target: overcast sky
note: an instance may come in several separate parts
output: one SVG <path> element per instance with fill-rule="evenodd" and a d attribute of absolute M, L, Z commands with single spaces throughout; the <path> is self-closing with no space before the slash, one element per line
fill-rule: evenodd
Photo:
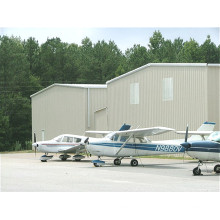
<path fill-rule="evenodd" d="M 18 1 L 14 0 L 1 1 L 0 24 L 0 35 L 19 36 L 23 39 L 27 39 L 32 36 L 41 44 L 45 42 L 47 38 L 58 37 L 64 42 L 80 44 L 85 37 L 89 37 L 94 44 L 99 40 L 114 41 L 123 52 L 128 48 L 132 48 L 135 43 L 147 47 L 150 38 L 155 30 L 160 30 L 164 38 L 172 40 L 179 37 L 186 41 L 193 37 L 200 45 L 206 40 L 208 34 L 211 36 L 211 40 L 218 46 L 220 41 L 219 26 L 219 15 L 220 1 L 209 0 L 208 2 L 204 0 L 195 1 L 187 0 L 182 1 L 170 0 L 163 1 L 161 0 L 156 0 L 149 2 L 145 0 L 137 0 L 133 1 L 123 0 L 91 0 L 82 0 L 78 1 L 64 0 L 60 1 L 56 0 L 22 0 Z"/>
<path fill-rule="evenodd" d="M 34 37 L 41 44 L 46 42 L 47 38 L 58 37 L 64 42 L 73 43 L 80 45 L 82 40 L 86 37 L 89 37 L 94 44 L 99 40 L 104 40 L 108 42 L 110 40 L 114 41 L 123 52 L 128 48 L 131 48 L 135 44 L 139 44 L 143 46 L 147 47 L 150 38 L 155 30 L 160 30 L 164 38 L 167 39 L 173 40 L 179 37 L 186 41 L 190 40 L 191 37 L 196 40 L 201 45 L 206 39 L 208 34 L 211 36 L 211 40 L 217 45 L 219 45 L 219 28 L 159 28 L 155 27 L 147 28 L 55 28 L 42 28 L 37 27 L 33 28 L 0 28 L 0 35 L 14 36 L 18 36 L 22 39 L 27 39 L 30 37 Z"/>

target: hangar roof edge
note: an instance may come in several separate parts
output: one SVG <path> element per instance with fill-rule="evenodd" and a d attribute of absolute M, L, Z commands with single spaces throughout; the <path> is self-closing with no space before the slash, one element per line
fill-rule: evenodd
<path fill-rule="evenodd" d="M 185 67 L 189 66 L 194 67 L 204 67 L 208 66 L 213 67 L 220 67 L 220 64 L 215 64 L 199 63 L 151 63 L 147 64 L 138 68 L 128 72 L 124 74 L 114 78 L 106 82 L 106 84 L 108 84 L 112 82 L 127 76 L 139 71 L 148 67 L 170 67 L 168 66 L 173 67 L 171 66 L 176 67 L 182 67 L 186 66 Z"/>
<path fill-rule="evenodd" d="M 105 84 L 60 84 L 56 83 L 54 84 L 53 84 L 35 93 L 30 96 L 32 99 L 32 97 L 41 93 L 55 86 L 71 87 L 76 88 L 83 88 L 88 89 L 86 88 L 97 89 L 103 89 L 107 88 L 107 85 Z"/>

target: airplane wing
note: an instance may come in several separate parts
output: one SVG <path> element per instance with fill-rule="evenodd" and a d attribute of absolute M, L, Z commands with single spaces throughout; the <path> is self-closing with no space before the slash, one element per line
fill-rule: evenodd
<path fill-rule="evenodd" d="M 188 134 L 191 135 L 209 135 L 214 132 L 212 131 L 188 131 Z M 186 132 L 187 131 L 174 131 L 178 134 L 184 134 L 185 136 Z"/>
<path fill-rule="evenodd" d="M 108 134 L 114 131 L 85 131 L 85 133 L 94 134 L 99 134 L 103 135 L 103 136 Z"/>
<path fill-rule="evenodd" d="M 153 128 L 148 128 L 134 129 L 122 131 L 116 131 L 115 134 L 129 136 L 141 137 L 157 135 L 165 133 L 170 131 L 174 131 L 175 129 L 164 127 L 151 127 Z"/>
<path fill-rule="evenodd" d="M 77 145 L 73 146 L 75 147 L 63 147 L 63 149 L 58 151 L 58 152 L 63 153 L 76 153 L 77 151 L 81 151 L 85 149 L 85 145 L 83 144 L 79 144 Z"/>

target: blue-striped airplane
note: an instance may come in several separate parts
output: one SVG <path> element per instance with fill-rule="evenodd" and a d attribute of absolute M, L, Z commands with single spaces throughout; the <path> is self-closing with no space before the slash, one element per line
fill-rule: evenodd
<path fill-rule="evenodd" d="M 185 142 L 181 144 L 185 149 L 186 153 L 193 158 L 198 159 L 198 165 L 197 167 L 193 169 L 193 174 L 196 175 L 201 175 L 201 171 L 200 166 L 202 166 L 204 161 L 209 161 L 220 162 L 220 131 L 216 131 L 210 134 L 210 136 L 204 141 L 188 141 L 188 134 L 192 134 L 188 130 L 188 125 L 185 134 Z M 220 173 L 220 164 L 217 164 L 214 168 L 214 172 L 219 173 Z"/>
<path fill-rule="evenodd" d="M 110 157 L 114 157 L 114 165 L 120 165 L 123 158 L 153 155 L 173 154 L 185 152 L 185 148 L 180 145 L 184 140 L 180 140 L 152 141 L 147 137 L 162 134 L 168 132 L 175 131 L 174 129 L 165 127 L 153 127 L 151 128 L 132 129 L 126 130 L 121 130 L 112 132 L 92 131 L 87 131 L 87 133 L 100 134 L 108 134 L 103 138 L 89 138 L 86 148 L 92 155 L 98 156 L 98 160 L 93 160 L 92 163 L 96 166 L 100 166 L 106 163 L 99 158 L 105 156 Z M 211 123 L 205 122 L 198 130 L 193 133 L 196 134 L 190 138 L 192 139 L 201 140 L 201 136 L 197 135 L 208 135 L 213 131 L 215 123 Z M 138 161 L 134 158 L 130 161 L 131 166 L 138 166 Z"/>

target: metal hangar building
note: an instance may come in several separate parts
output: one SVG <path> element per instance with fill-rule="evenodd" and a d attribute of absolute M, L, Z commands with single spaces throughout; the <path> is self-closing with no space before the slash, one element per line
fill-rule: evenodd
<path fill-rule="evenodd" d="M 67 133 L 83 135 L 86 130 L 116 130 L 120 128 L 123 123 L 131 124 L 133 128 L 140 127 L 144 127 L 161 126 L 174 128 L 178 130 L 183 130 L 188 123 L 191 130 L 195 130 L 205 121 L 209 121 L 216 122 L 215 130 L 220 130 L 220 116 L 220 64 L 186 63 L 150 63 L 106 82 L 106 85 L 91 85 L 69 84 L 54 84 L 32 95 L 32 131 L 39 136 L 45 135 L 44 139 L 49 139 L 63 133 Z M 155 137 L 155 139 L 166 139 L 181 138 L 174 133 L 170 132 L 161 136 Z"/>
<path fill-rule="evenodd" d="M 51 139 L 61 134 L 67 133 L 69 134 L 84 135 L 85 130 L 91 129 L 95 129 L 96 125 L 95 124 L 96 115 L 99 115 L 100 119 L 99 110 L 105 108 L 107 104 L 106 103 L 107 86 L 106 85 L 62 84 L 54 84 L 36 93 L 31 96 L 32 104 L 32 137 L 34 132 L 36 133 L 38 141 L 43 140 Z"/>

